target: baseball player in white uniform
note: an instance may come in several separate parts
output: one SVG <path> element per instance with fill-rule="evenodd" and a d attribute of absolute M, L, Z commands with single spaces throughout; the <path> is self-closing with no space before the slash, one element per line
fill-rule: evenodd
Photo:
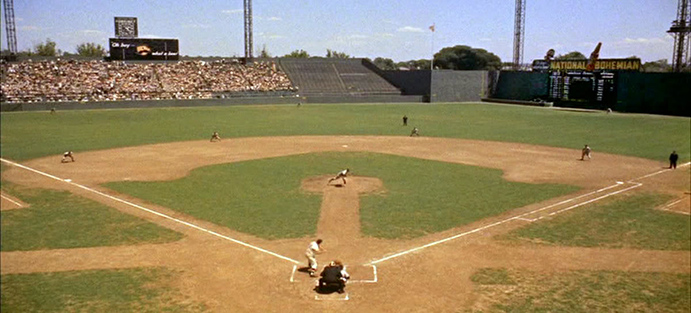
<path fill-rule="evenodd" d="M 339 179 L 339 178 L 342 179 L 344 186 L 346 183 L 346 177 L 349 172 L 349 171 L 348 167 L 347 169 L 341 171 L 334 177 L 330 179 L 327 183 L 327 185 L 333 181 Z"/>
<path fill-rule="evenodd" d="M 591 147 L 590 149 L 589 145 L 585 145 L 583 149 L 582 150 L 582 155 L 581 160 L 583 160 L 587 157 L 589 159 L 591 159 Z"/>
<path fill-rule="evenodd" d="M 72 151 L 68 151 L 63 153 L 63 157 L 61 161 L 62 163 L 66 163 L 68 162 L 68 158 L 72 161 L 70 162 L 75 162 L 74 156 Z"/>
<path fill-rule="evenodd" d="M 309 272 L 312 277 L 316 276 L 316 274 L 318 267 L 316 258 L 316 254 L 319 254 L 325 251 L 320 245 L 323 241 L 320 239 L 315 240 L 317 241 L 312 241 L 308 246 L 307 251 L 306 249 L 305 255 L 308 261 Z"/>

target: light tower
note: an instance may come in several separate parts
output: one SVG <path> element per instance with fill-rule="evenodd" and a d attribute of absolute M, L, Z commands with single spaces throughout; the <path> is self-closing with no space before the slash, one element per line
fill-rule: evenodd
<path fill-rule="evenodd" d="M 244 0 L 244 25 L 245 47 L 245 60 L 248 61 L 252 59 L 253 55 L 252 46 L 253 48 L 252 21 L 252 7 L 251 0 Z"/>
<path fill-rule="evenodd" d="M 513 65 L 514 69 L 518 70 L 523 62 L 524 36 L 525 38 L 525 16 L 526 0 L 516 0 L 515 15 L 514 41 L 513 52 Z"/>
<path fill-rule="evenodd" d="M 674 48 L 672 62 L 673 72 L 680 72 L 687 67 L 691 67 L 691 56 L 689 52 L 691 44 L 691 38 L 689 38 L 691 33 L 691 2 L 688 0 L 679 0 L 676 20 L 673 21 L 671 27 L 667 32 L 671 34 L 674 38 Z"/>
<path fill-rule="evenodd" d="M 4 9 L 5 17 L 6 30 L 7 42 L 8 50 L 12 56 L 16 55 L 17 51 L 17 45 L 16 32 L 13 3 L 13 0 L 3 0 Z"/>

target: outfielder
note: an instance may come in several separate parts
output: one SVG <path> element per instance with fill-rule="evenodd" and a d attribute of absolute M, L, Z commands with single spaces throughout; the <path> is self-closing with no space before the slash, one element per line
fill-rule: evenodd
<path fill-rule="evenodd" d="M 322 243 L 322 239 L 317 239 L 316 241 L 312 241 L 308 246 L 307 251 L 306 249 L 305 255 L 308 261 L 309 273 L 311 277 L 315 277 L 318 267 L 316 258 L 316 254 L 319 254 L 325 251 L 325 249 L 321 248 L 320 244 Z"/>
<path fill-rule="evenodd" d="M 346 185 L 346 177 L 349 172 L 349 168 L 345 169 L 340 172 L 334 177 L 330 179 L 327 183 L 327 185 L 333 181 L 339 179 L 339 178 L 342 179 L 343 183 L 343 185 Z"/>

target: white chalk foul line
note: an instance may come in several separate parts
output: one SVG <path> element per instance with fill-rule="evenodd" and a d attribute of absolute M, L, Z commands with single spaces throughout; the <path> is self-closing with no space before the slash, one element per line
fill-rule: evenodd
<path fill-rule="evenodd" d="M 376 264 L 417 251 L 452 240 L 478 232 L 515 220 L 534 221 L 541 219 L 542 217 L 534 219 L 527 219 L 523 217 L 532 214 L 563 204 L 570 202 L 583 197 L 607 190 L 622 185 L 622 183 L 618 182 L 616 184 L 582 195 L 569 199 L 541 208 L 525 213 L 500 221 L 462 233 L 443 239 L 429 243 L 419 247 L 414 248 L 391 255 L 371 262 L 368 264 Z M 563 212 L 588 203 L 595 201 L 635 188 L 639 187 L 643 184 L 635 183 L 635 185 L 618 191 L 612 192 L 588 201 L 581 203 L 575 205 L 559 211 L 557 212 Z"/>
<path fill-rule="evenodd" d="M 24 207 L 21 204 L 3 195 L 0 195 L 0 197 L 7 200 L 21 208 L 22 207 Z"/>
<path fill-rule="evenodd" d="M 53 175 L 10 161 L 0 158 L 1 161 L 14 166 L 28 170 L 33 172 L 77 187 L 113 200 L 136 208 L 150 213 L 173 221 L 181 224 L 207 233 L 212 235 L 235 243 L 273 256 L 299 265 L 300 262 L 267 250 L 232 238 L 204 228 L 196 225 L 173 217 L 136 204 L 125 200 L 120 199 L 91 188 L 75 183 L 70 180 L 65 180 Z"/>
<path fill-rule="evenodd" d="M 679 199 L 677 200 L 672 202 L 659 209 L 660 210 L 669 212 L 682 214 L 687 215 L 691 215 L 691 213 L 682 211 L 670 210 L 669 208 L 684 200 L 685 199 Z"/>
<path fill-rule="evenodd" d="M 466 232 L 459 234 L 440 240 L 429 243 L 422 246 L 403 251 L 371 262 L 372 265 L 423 249 L 452 240 L 493 227 L 515 220 L 520 220 L 532 222 L 543 218 L 542 216 L 535 219 L 524 218 L 524 216 L 532 214 L 563 204 L 597 193 L 622 185 L 624 182 L 617 182 L 616 184 L 582 195 L 569 199 L 535 210 L 494 223 Z M 664 169 L 659 171 L 636 178 L 629 181 L 633 186 L 595 198 L 586 202 L 569 207 L 550 214 L 551 215 L 557 214 L 580 206 L 589 203 L 623 192 L 639 187 L 643 184 L 635 182 L 637 181 L 669 171 L 672 169 Z M 683 167 L 691 165 L 691 162 L 687 162 L 677 167 Z"/>
<path fill-rule="evenodd" d="M 659 171 L 646 175 L 640 177 L 632 180 L 633 181 L 634 181 L 646 178 L 660 174 L 666 172 L 673 170 L 671 169 L 664 169 Z M 691 162 L 687 162 L 676 167 L 683 167 L 691 165 Z"/>

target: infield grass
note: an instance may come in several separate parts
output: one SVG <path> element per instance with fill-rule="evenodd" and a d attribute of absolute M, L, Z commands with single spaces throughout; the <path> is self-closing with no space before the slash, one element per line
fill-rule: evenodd
<path fill-rule="evenodd" d="M 167 229 L 133 216 L 123 213 L 99 203 L 62 191 L 38 189 L 30 189 L 3 182 L 1 190 L 19 198 L 31 206 L 24 208 L 0 212 L 1 225 L 0 230 L 0 251 L 21 251 L 51 249 L 142 244 L 147 243 L 160 243 L 176 241 L 182 238 L 182 234 Z"/>
<path fill-rule="evenodd" d="M 5 312 L 204 312 L 207 308 L 202 304 L 193 302 L 173 285 L 180 273 L 160 268 L 141 268 L 139 269 L 111 270 L 95 270 L 68 272 L 1 275 L 1 292 L 0 311 Z"/>
<path fill-rule="evenodd" d="M 614 114 L 575 112 L 533 107 L 498 105 L 479 103 L 452 103 L 447 104 L 387 104 L 383 105 L 335 104 L 321 105 L 307 104 L 297 108 L 293 105 L 260 105 L 250 106 L 59 111 L 52 115 L 47 112 L 16 112 L 0 114 L 0 156 L 18 161 L 52 155 L 59 157 L 62 152 L 69 150 L 77 152 L 149 144 L 193 140 L 208 140 L 213 131 L 219 131 L 222 138 L 264 136 L 319 135 L 382 135 L 407 136 L 413 127 L 418 127 L 424 136 L 515 142 L 579 149 L 585 144 L 589 144 L 595 153 L 605 152 L 665 161 L 673 149 L 680 155 L 680 163 L 687 162 L 691 155 L 691 122 L 690 118 L 632 114 Z M 401 118 L 405 114 L 410 118 L 407 127 L 402 126 Z"/>
<path fill-rule="evenodd" d="M 627 272 L 615 271 L 572 271 L 553 273 L 537 272 L 513 269 L 489 269 L 479 269 L 471 278 L 479 295 L 472 308 L 466 312 L 625 312 L 687 312 L 691 304 L 691 278 L 688 274 Z"/>
<path fill-rule="evenodd" d="M 365 235 L 384 238 L 409 238 L 437 232 L 466 224 L 516 208 L 576 191 L 577 187 L 552 184 L 530 184 L 504 181 L 500 170 L 397 156 L 362 152 L 331 152 L 299 155 L 209 166 L 193 170 L 188 177 L 173 181 L 151 182 L 115 182 L 104 184 L 109 188 L 227 227 L 269 239 L 302 237 L 316 233 L 322 195 L 300 191 L 301 180 L 315 176 L 332 175 L 344 168 L 351 168 L 351 175 L 380 178 L 386 191 L 362 196 L 360 210 L 362 231 Z"/>
<path fill-rule="evenodd" d="M 654 209 L 669 200 L 670 196 L 658 194 L 636 194 L 629 196 L 621 196 L 593 204 L 556 216 L 552 219 L 539 221 L 497 237 L 501 239 L 520 242 L 529 242 L 541 244 L 569 246 L 641 249 L 670 250 L 691 250 L 691 224 L 689 215 L 673 213 Z"/>

